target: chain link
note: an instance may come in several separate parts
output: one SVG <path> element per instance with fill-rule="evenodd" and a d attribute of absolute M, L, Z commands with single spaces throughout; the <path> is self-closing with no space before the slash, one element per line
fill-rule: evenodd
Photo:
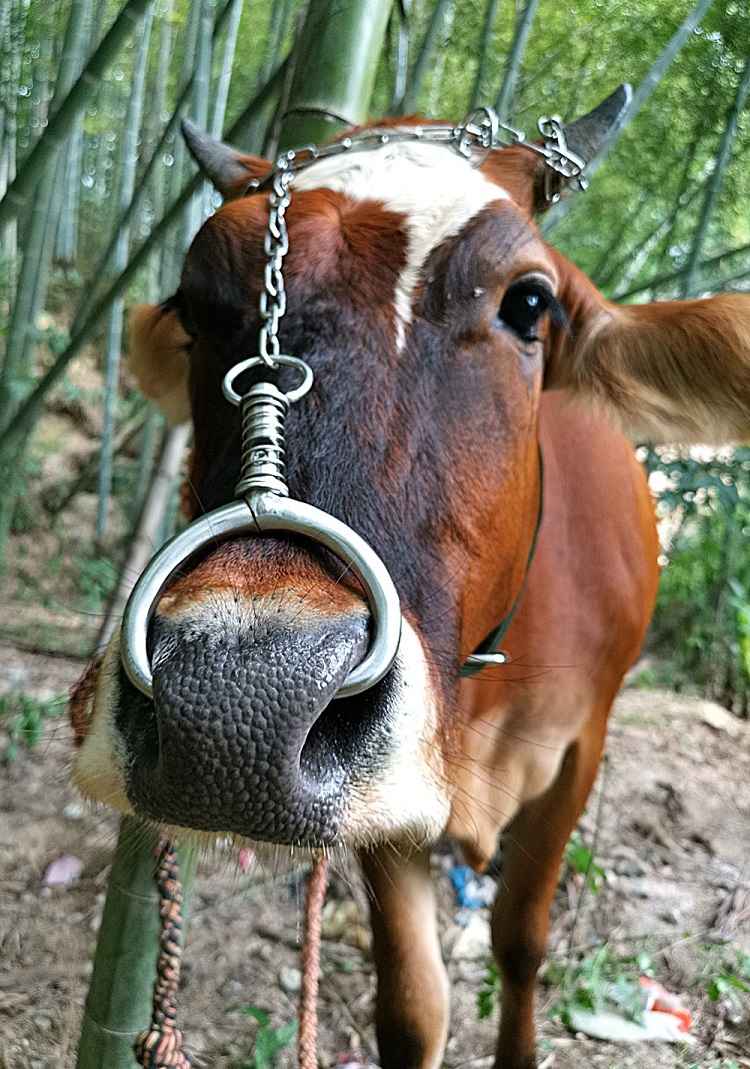
<path fill-rule="evenodd" d="M 291 200 L 290 186 L 294 173 L 293 167 L 294 153 L 290 152 L 280 158 L 275 169 L 269 200 L 269 220 L 264 242 L 264 250 L 268 258 L 264 274 L 264 287 L 259 298 L 259 311 L 262 322 L 259 337 L 259 355 L 268 368 L 275 368 L 280 354 L 280 345 L 278 336 L 279 322 L 286 310 L 286 295 L 282 267 L 289 245 L 285 214 Z"/>

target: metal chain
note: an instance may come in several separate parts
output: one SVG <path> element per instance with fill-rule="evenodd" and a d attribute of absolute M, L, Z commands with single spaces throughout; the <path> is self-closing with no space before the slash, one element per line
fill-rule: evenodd
<path fill-rule="evenodd" d="M 541 134 L 545 139 L 543 154 L 548 166 L 545 176 L 545 195 L 548 202 L 553 204 L 560 200 L 562 183 L 566 182 L 583 192 L 588 188 L 588 181 L 583 172 L 586 163 L 581 157 L 571 151 L 567 145 L 562 120 L 559 115 L 541 117 L 538 121 L 538 127 Z"/>
<path fill-rule="evenodd" d="M 540 118 L 538 125 L 545 144 L 540 145 L 526 139 L 523 131 L 500 121 L 492 108 L 482 107 L 472 112 L 463 123 L 455 125 L 438 123 L 427 126 L 414 126 L 407 129 L 368 130 L 322 146 L 307 145 L 283 154 L 265 175 L 252 179 L 245 188 L 244 195 L 255 193 L 269 184 L 273 184 L 271 198 L 272 212 L 282 203 L 281 220 L 283 227 L 283 214 L 288 204 L 289 188 L 294 172 L 309 166 L 320 160 L 352 151 L 368 151 L 388 145 L 411 141 L 446 144 L 452 146 L 475 166 L 479 166 L 492 149 L 516 146 L 525 147 L 543 158 L 549 170 L 546 185 L 547 200 L 552 203 L 559 199 L 561 184 L 571 184 L 584 191 L 588 187 L 583 172 L 585 161 L 569 149 L 566 143 L 562 121 L 559 116 Z M 267 253 L 272 248 L 267 241 Z M 261 354 L 264 339 L 261 334 Z"/>
<path fill-rule="evenodd" d="M 282 269 L 283 259 L 289 247 L 285 214 L 291 200 L 290 186 L 294 173 L 293 166 L 294 152 L 281 156 L 273 173 L 273 185 L 269 198 L 269 220 L 264 242 L 264 250 L 268 258 L 264 276 L 264 288 L 260 295 L 259 308 L 262 324 L 259 336 L 259 355 L 268 368 L 275 368 L 280 351 L 278 334 L 279 322 L 286 310 L 286 296 Z"/>

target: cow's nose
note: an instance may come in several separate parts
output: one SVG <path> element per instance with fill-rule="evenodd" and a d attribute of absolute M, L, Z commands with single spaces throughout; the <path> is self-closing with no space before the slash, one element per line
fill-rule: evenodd
<path fill-rule="evenodd" d="M 150 638 L 155 704 L 143 709 L 138 758 L 131 767 L 130 794 L 138 809 L 158 820 L 216 832 L 234 832 L 251 838 L 282 843 L 322 843 L 335 838 L 343 811 L 348 768 L 334 741 L 340 730 L 336 709 L 321 717 L 354 666 L 364 658 L 368 644 L 368 619 L 365 611 L 317 615 L 305 611 L 295 600 L 278 597 L 217 606 L 192 618 L 154 618 Z"/>

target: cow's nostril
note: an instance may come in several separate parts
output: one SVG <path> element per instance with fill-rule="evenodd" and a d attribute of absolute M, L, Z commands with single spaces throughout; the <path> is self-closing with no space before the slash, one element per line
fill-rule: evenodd
<path fill-rule="evenodd" d="M 135 756 L 128 772 L 128 791 L 135 806 L 152 818 L 215 832 L 231 832 L 276 842 L 326 842 L 335 837 L 346 800 L 346 786 L 358 754 L 348 699 L 330 703 L 352 668 L 364 658 L 368 644 L 367 619 L 363 612 L 325 617 L 279 612 L 276 604 L 268 614 L 254 607 L 254 626 L 227 615 L 188 621 L 156 620 L 152 633 L 154 684 L 154 704 L 144 711 L 142 697 L 122 682 L 130 698 L 121 728 Z"/>
<path fill-rule="evenodd" d="M 360 698 L 340 699 L 327 704 L 312 725 L 300 753 L 300 776 L 310 790 L 323 792 L 340 776 L 347 778 L 353 771 L 365 768 L 370 775 L 375 775 L 380 759 L 378 739 L 382 742 L 383 732 L 376 729 L 383 726 L 379 693 L 388 686 L 384 680 L 369 691 L 367 702 Z"/>

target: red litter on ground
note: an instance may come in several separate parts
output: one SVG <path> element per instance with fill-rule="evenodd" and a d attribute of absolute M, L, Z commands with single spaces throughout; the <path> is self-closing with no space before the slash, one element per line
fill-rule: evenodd
<path fill-rule="evenodd" d="M 692 1016 L 682 1003 L 679 996 L 669 992 L 662 984 L 650 977 L 642 976 L 639 980 L 639 985 L 647 994 L 646 1010 L 651 1011 L 670 1014 L 679 1021 L 679 1031 L 689 1033 L 692 1023 Z"/>

